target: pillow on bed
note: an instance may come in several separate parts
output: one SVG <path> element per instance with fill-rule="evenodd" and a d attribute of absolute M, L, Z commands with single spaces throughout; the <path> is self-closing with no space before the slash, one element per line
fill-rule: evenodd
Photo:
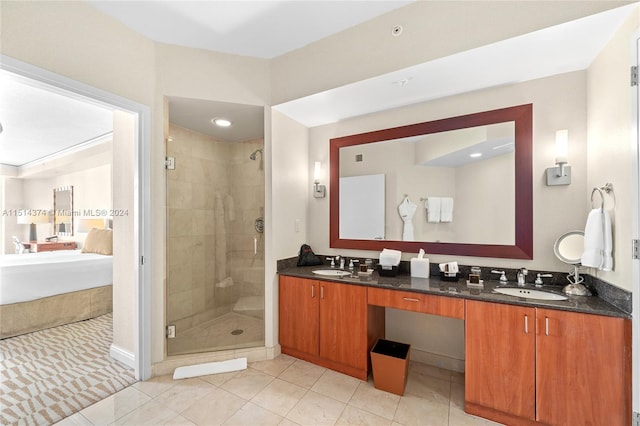
<path fill-rule="evenodd" d="M 93 253 L 105 255 L 112 255 L 113 248 L 112 231 L 111 229 L 102 229 L 92 228 L 89 232 L 86 238 L 82 249 L 82 253 Z"/>

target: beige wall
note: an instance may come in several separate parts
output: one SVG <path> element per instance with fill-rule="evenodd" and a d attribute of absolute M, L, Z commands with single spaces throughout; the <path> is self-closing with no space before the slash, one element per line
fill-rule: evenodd
<path fill-rule="evenodd" d="M 614 194 L 605 195 L 605 208 L 611 213 L 613 236 L 614 270 L 609 273 L 590 269 L 591 273 L 628 291 L 639 291 L 637 286 L 633 287 L 632 278 L 631 239 L 632 231 L 632 179 L 632 153 L 633 155 L 631 122 L 632 114 L 632 89 L 629 83 L 631 40 L 631 36 L 640 26 L 640 11 L 632 15 L 610 41 L 593 63 L 587 72 L 588 106 L 588 159 L 587 168 L 588 174 L 586 199 L 593 187 L 600 187 L 609 182 L 613 184 Z M 591 208 L 588 202 L 587 209 Z"/>
<path fill-rule="evenodd" d="M 76 241 L 81 248 L 87 233 L 78 234 L 78 220 L 87 216 L 83 213 L 89 210 L 97 211 L 99 209 L 111 210 L 112 205 L 111 176 L 111 165 L 107 164 L 81 171 L 61 175 L 46 179 L 24 179 L 24 186 L 25 208 L 32 206 L 36 208 L 48 208 L 53 209 L 53 189 L 66 186 L 73 186 L 74 236 L 61 236 L 59 240 Z M 54 224 L 38 225 L 38 236 L 40 240 L 47 236 L 52 235 Z M 96 216 L 91 218 L 101 218 Z"/>
<path fill-rule="evenodd" d="M 134 355 L 136 346 L 135 335 L 137 288 L 137 279 L 135 275 L 138 251 L 136 233 L 138 227 L 135 222 L 135 213 L 138 209 L 135 203 L 136 196 L 134 182 L 136 170 L 135 160 L 136 134 L 136 118 L 133 114 L 117 111 L 114 114 L 113 151 L 113 177 L 112 181 L 113 201 L 113 209 L 126 212 L 128 214 L 114 215 L 113 221 L 113 346 Z"/>
<path fill-rule="evenodd" d="M 266 297 L 272 294 L 273 298 L 267 301 L 272 303 L 272 316 L 265 312 L 268 329 L 266 335 L 268 343 L 270 335 L 273 342 L 278 343 L 278 318 L 277 314 L 278 280 L 275 270 L 275 262 L 280 259 L 296 256 L 301 245 L 308 242 L 308 229 L 317 226 L 309 222 L 308 210 L 325 205 L 321 201 L 312 197 L 310 193 L 312 189 L 307 164 L 309 158 L 316 158 L 309 152 L 308 129 L 272 108 L 270 139 L 268 146 L 271 153 L 271 165 L 267 170 L 267 175 L 272 177 L 267 189 L 267 204 L 270 208 L 267 213 L 267 222 L 270 226 L 271 232 L 267 229 L 267 239 L 271 250 L 266 252 L 267 268 Z M 300 221 L 296 230 L 296 220 Z"/>
<path fill-rule="evenodd" d="M 85 216 L 83 212 L 100 209 L 110 210 L 112 205 L 111 184 L 111 164 L 106 164 L 71 173 L 60 174 L 54 177 L 40 178 L 6 178 L 8 183 L 6 193 L 7 201 L 21 209 L 38 209 L 53 210 L 53 189 L 65 186 L 73 186 L 74 220 L 74 236 L 61 236 L 60 240 L 77 242 L 80 249 L 87 233 L 78 234 L 78 220 Z M 38 238 L 41 242 L 46 237 L 53 235 L 53 223 L 36 225 Z M 15 235 L 24 240 L 28 240 L 29 230 L 27 226 L 18 225 L 11 235 Z M 15 219 L 7 218 L 8 224 L 15 223 Z M 7 252 L 12 253 L 12 248 Z M 81 162 L 82 158 L 76 160 Z"/>

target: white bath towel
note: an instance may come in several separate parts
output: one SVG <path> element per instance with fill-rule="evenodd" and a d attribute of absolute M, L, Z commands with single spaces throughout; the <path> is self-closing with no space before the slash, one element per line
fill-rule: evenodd
<path fill-rule="evenodd" d="M 425 207 L 427 211 L 427 222 L 434 223 L 439 223 L 441 219 L 441 197 L 427 197 L 425 203 Z"/>
<path fill-rule="evenodd" d="M 611 271 L 613 267 L 611 221 L 609 213 L 601 208 L 591 210 L 588 216 L 585 228 L 584 237 L 584 247 L 581 262 L 582 266 L 593 267 L 605 271 Z"/>
<path fill-rule="evenodd" d="M 453 211 L 454 199 L 450 197 L 443 197 L 439 200 L 441 201 L 440 214 L 440 222 L 452 222 L 453 216 Z"/>

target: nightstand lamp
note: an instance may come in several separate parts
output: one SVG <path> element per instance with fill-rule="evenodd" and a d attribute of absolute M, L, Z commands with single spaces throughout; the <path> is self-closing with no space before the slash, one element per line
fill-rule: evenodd
<path fill-rule="evenodd" d="M 39 224 L 49 223 L 49 215 L 44 213 L 48 212 L 44 209 L 40 210 L 20 210 L 21 214 L 18 216 L 17 221 L 18 224 L 26 224 L 30 225 L 29 238 L 29 242 L 37 242 L 37 229 L 36 225 Z"/>

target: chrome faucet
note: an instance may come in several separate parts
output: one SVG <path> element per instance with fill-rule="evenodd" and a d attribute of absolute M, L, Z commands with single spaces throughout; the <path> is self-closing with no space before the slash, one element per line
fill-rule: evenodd
<path fill-rule="evenodd" d="M 517 282 L 518 286 L 525 286 L 526 282 L 525 282 L 528 271 L 526 268 L 522 268 L 518 271 L 517 276 Z"/>
<path fill-rule="evenodd" d="M 338 260 L 340 266 L 339 267 L 340 269 L 344 269 L 345 267 L 345 261 L 344 257 L 338 256 L 336 256 L 336 260 Z"/>

